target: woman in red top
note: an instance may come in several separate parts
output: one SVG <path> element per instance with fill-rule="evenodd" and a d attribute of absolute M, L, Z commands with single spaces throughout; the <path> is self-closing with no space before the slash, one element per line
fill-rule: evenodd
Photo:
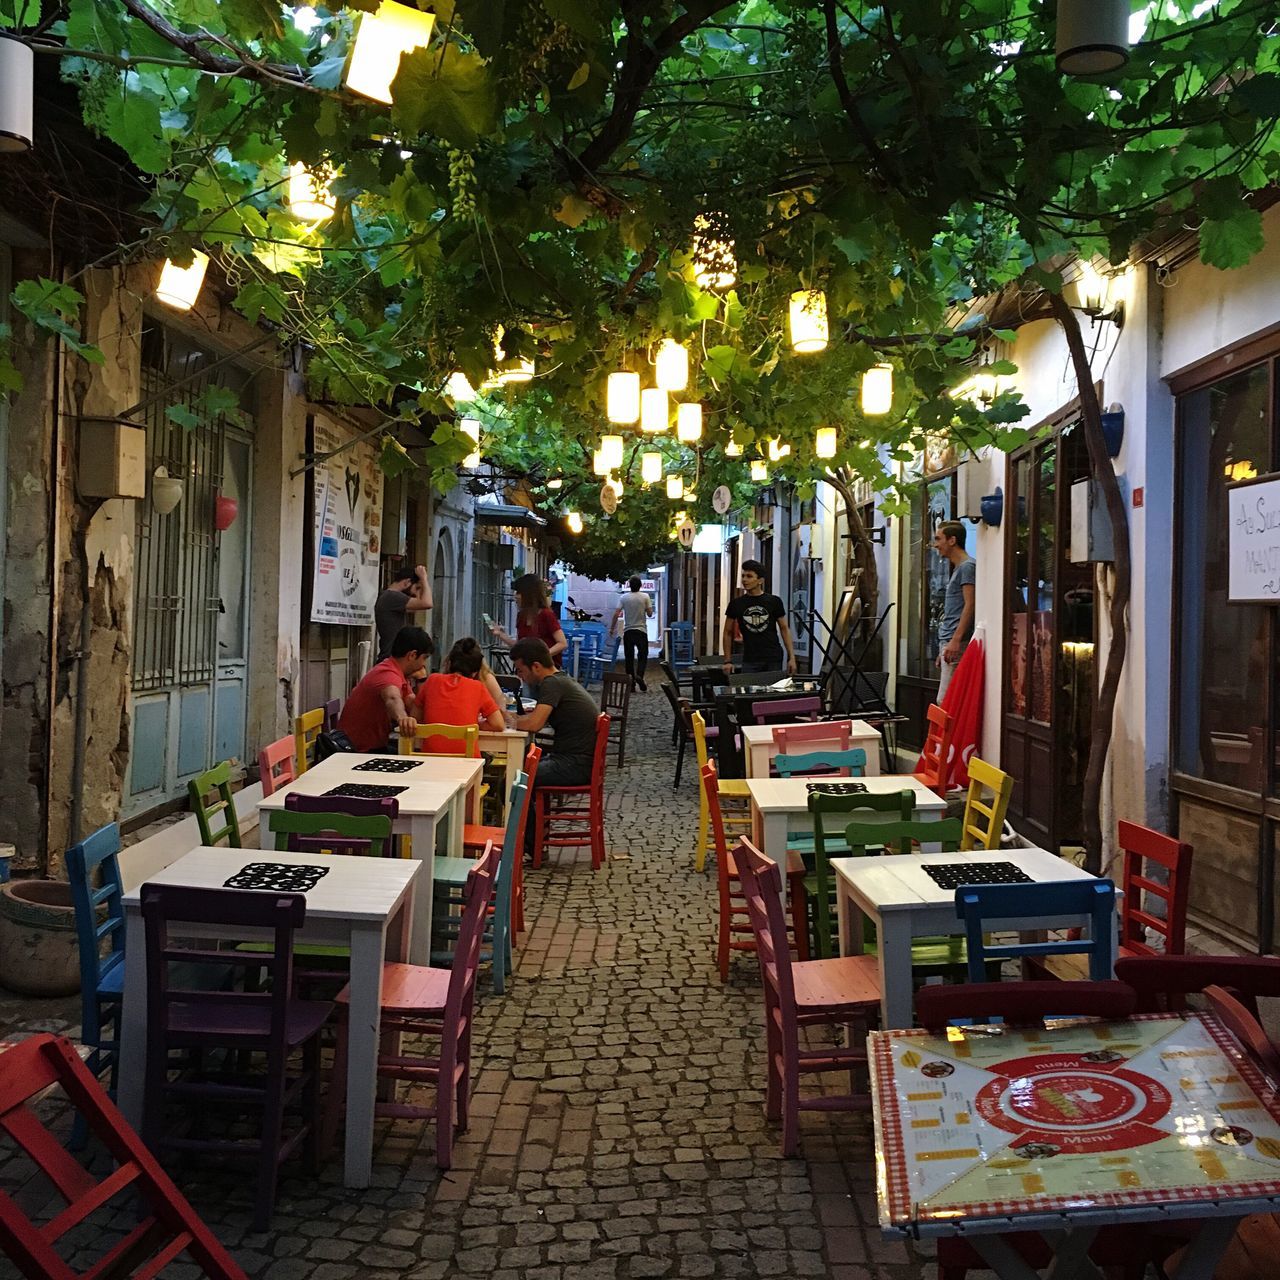
<path fill-rule="evenodd" d="M 418 691 L 416 702 L 418 721 L 422 723 L 468 726 L 482 724 L 488 729 L 500 731 L 506 727 L 502 712 L 482 679 L 483 653 L 475 639 L 468 637 L 457 641 L 445 660 L 445 672 L 429 675 Z M 433 747 L 429 738 L 423 748 L 430 751 Z"/>
<path fill-rule="evenodd" d="M 536 575 L 527 574 L 515 580 L 513 588 L 518 603 L 517 622 L 517 639 L 536 638 L 546 643 L 557 668 L 562 665 L 561 656 L 567 648 L 567 640 L 558 620 L 550 608 L 542 581 Z M 512 637 L 495 623 L 491 632 L 510 647 L 514 642 Z"/>

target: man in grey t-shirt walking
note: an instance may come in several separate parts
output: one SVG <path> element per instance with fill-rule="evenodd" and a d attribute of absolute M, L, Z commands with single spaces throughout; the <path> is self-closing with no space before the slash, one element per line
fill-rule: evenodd
<path fill-rule="evenodd" d="M 948 560 L 952 567 L 945 593 L 943 611 L 938 627 L 939 656 L 937 660 L 940 672 L 937 702 L 941 705 L 955 669 L 972 634 L 975 608 L 976 564 L 965 550 L 966 532 L 964 525 L 957 521 L 947 521 L 939 525 L 934 536 L 934 546 L 939 555 Z"/>
<path fill-rule="evenodd" d="M 609 635 L 614 635 L 620 619 L 624 622 L 622 636 L 627 675 L 631 678 L 632 687 L 647 693 L 647 687 L 644 680 L 649 650 L 647 619 L 653 616 L 654 610 L 651 598 L 643 590 L 640 577 L 633 577 L 628 581 L 629 592 L 621 597 L 610 624 Z"/>

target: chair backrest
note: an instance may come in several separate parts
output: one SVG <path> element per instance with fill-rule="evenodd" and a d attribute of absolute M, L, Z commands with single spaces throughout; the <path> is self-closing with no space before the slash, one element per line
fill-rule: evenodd
<path fill-rule="evenodd" d="M 752 721 L 761 725 L 792 720 L 807 716 L 814 717 L 822 713 L 823 707 L 822 697 L 817 693 L 791 699 L 765 699 L 751 704 Z"/>
<path fill-rule="evenodd" d="M 602 713 L 597 717 L 595 746 L 593 756 L 593 763 L 591 783 L 592 788 L 602 788 L 605 775 L 611 718 L 609 715 Z"/>
<path fill-rule="evenodd" d="M 624 674 L 606 672 L 602 679 L 601 706 L 603 710 L 612 714 L 616 713 L 618 718 L 623 719 L 627 716 L 632 689 L 630 678 Z"/>
<path fill-rule="evenodd" d="M 944 853 L 958 850 L 962 836 L 962 826 L 959 819 L 870 821 L 865 819 L 852 821 L 846 825 L 844 835 L 851 856 L 862 856 L 881 849 L 887 854 L 909 855 L 916 852 L 916 846 L 926 844 L 940 844 Z"/>
<path fill-rule="evenodd" d="M 533 794 L 536 784 L 536 778 L 543 751 L 538 745 L 530 745 L 525 754 L 523 772 L 526 782 L 525 804 L 517 834 L 517 848 L 522 850 L 524 846 L 526 826 L 533 809 Z"/>
<path fill-rule="evenodd" d="M 668 628 L 670 643 L 670 664 L 677 668 L 693 665 L 694 635 L 694 627 L 691 621 L 676 621 L 671 623 Z"/>
<path fill-rule="evenodd" d="M 1229 988 L 1256 1017 L 1258 997 L 1280 997 L 1280 958 L 1273 956 L 1154 955 L 1122 957 L 1116 963 L 1116 976 L 1137 991 L 1139 1011 L 1154 1012 L 1166 1008 L 1182 1008 L 1181 996 L 1203 992 L 1210 984 Z"/>
<path fill-rule="evenodd" d="M 866 753 L 863 747 L 843 750 L 819 750 L 795 755 L 775 755 L 773 762 L 779 776 L 785 778 L 796 776 L 817 775 L 861 778 L 865 776 L 866 766 Z"/>
<path fill-rule="evenodd" d="M 295 780 L 297 776 L 296 761 L 296 745 L 293 737 L 285 736 L 261 749 L 258 755 L 259 772 L 264 796 L 268 796 Z"/>
<path fill-rule="evenodd" d="M 495 673 L 494 678 L 499 688 L 504 692 L 520 695 L 523 683 L 518 675 L 501 674 Z"/>
<path fill-rule="evenodd" d="M 274 838 L 276 851 L 356 856 L 384 856 L 388 851 L 394 815 L 390 809 L 359 815 L 336 803 L 341 797 L 286 797 L 286 810 L 269 811 L 268 827 Z M 377 800 L 364 800 L 359 803 L 371 806 L 395 804 L 394 797 Z M 327 802 L 327 807 L 317 810 L 309 808 L 316 801 Z"/>
<path fill-rule="evenodd" d="M 775 684 L 784 679 L 790 678 L 788 672 L 783 670 L 766 672 L 738 672 L 730 674 L 728 682 L 730 689 L 745 687 L 749 688 Z"/>
<path fill-rule="evenodd" d="M 209 846 L 217 845 L 225 836 L 229 847 L 241 847 L 242 843 L 237 814 L 230 786 L 230 761 L 224 761 L 189 781 L 188 793 L 191 810 L 196 816 L 202 845 Z M 216 791 L 217 799 L 210 803 L 207 796 Z"/>
<path fill-rule="evenodd" d="M 1145 955 L 1178 955 L 1184 953 L 1187 909 L 1193 851 L 1191 845 L 1132 822 L 1122 821 L 1117 825 L 1119 842 L 1124 854 L 1120 944 L 1131 951 Z M 1159 898 L 1164 904 L 1163 915 L 1150 911 L 1147 898 Z M 1148 943 L 1148 931 L 1163 939 L 1163 948 L 1157 949 Z M 1164 868 L 1164 882 L 1153 877 L 1150 864 Z"/>
<path fill-rule="evenodd" d="M 968 981 L 985 981 L 987 961 L 1030 956 L 1083 953 L 1089 957 L 1090 981 L 1111 980 L 1111 949 L 1115 927 L 1115 887 L 1112 881 L 1092 878 L 1060 881 L 958 887 L 955 898 L 957 916 L 964 921 L 968 952 Z M 1042 942 L 1016 943 L 987 940 L 997 922 L 1003 922 L 1006 931 L 1036 929 L 1036 918 L 1088 917 L 1087 936 Z"/>
<path fill-rule="evenodd" d="M 453 953 L 445 1004 L 442 1049 L 442 1087 L 445 1066 L 444 1057 L 452 1052 L 461 1037 L 467 1033 L 472 1013 L 476 978 L 489 908 L 493 900 L 500 857 L 499 848 L 490 841 L 468 873 L 463 890 L 463 906 Z M 495 955 L 495 965 L 503 960 Z"/>
<path fill-rule="evenodd" d="M 295 718 L 295 747 L 298 777 L 316 762 L 316 739 L 325 726 L 326 708 L 322 706 L 304 712 Z"/>
<path fill-rule="evenodd" d="M 674 726 L 683 735 L 688 736 L 692 731 L 687 704 L 687 701 L 680 697 L 675 686 L 665 682 L 661 688 L 672 709 Z"/>
<path fill-rule="evenodd" d="M 323 706 L 324 716 L 323 727 L 326 732 L 335 731 L 341 712 L 342 701 L 338 697 L 327 701 Z"/>
<path fill-rule="evenodd" d="M 888 822 L 895 818 L 903 822 L 910 821 L 914 815 L 916 796 L 913 790 L 905 788 L 897 792 L 840 795 L 814 791 L 808 795 L 807 807 L 813 821 L 815 849 L 825 858 L 827 841 L 850 820 L 850 815 L 863 816 L 871 813 L 884 814 L 884 819 L 866 819 L 878 822 Z"/>
<path fill-rule="evenodd" d="M 716 856 L 717 879 L 722 912 L 726 908 L 730 887 L 729 854 L 718 785 L 718 772 L 713 762 L 700 767 L 700 775 L 706 795 L 711 835 Z"/>
<path fill-rule="evenodd" d="M 1215 985 L 1207 986 L 1204 993 L 1212 1011 L 1234 1036 L 1245 1050 L 1274 1082 L 1280 1081 L 1280 1049 L 1270 1039 L 1256 1017 L 1230 991 Z"/>
<path fill-rule="evenodd" d="M 781 871 L 777 863 L 763 855 L 749 840 L 741 839 L 733 850 L 733 856 L 756 944 L 765 996 L 767 1022 L 778 1025 L 785 1041 L 794 1038 L 797 1024 L 796 1007 L 787 928 L 784 912 L 784 891 Z"/>
<path fill-rule="evenodd" d="M 696 711 L 689 713 L 682 711 L 682 714 L 687 714 L 689 727 L 691 728 L 695 744 L 696 757 L 699 769 L 705 766 L 709 760 L 706 733 L 706 723 L 701 713 Z"/>
<path fill-rule="evenodd" d="M 916 1013 L 919 1024 L 932 1031 L 943 1031 L 952 1021 L 986 1022 L 995 1019 L 1013 1025 L 1030 1025 L 1042 1022 L 1046 1017 L 1093 1017 L 1122 1020 L 1134 1012 L 1137 996 L 1124 982 L 1114 981 L 1077 981 L 983 982 L 979 983 L 926 985 L 916 991 Z"/>
<path fill-rule="evenodd" d="M 125 922 L 122 904 L 122 886 L 118 856 L 121 848 L 120 827 L 113 823 L 99 829 L 66 851 L 65 861 L 74 907 L 82 991 L 85 1000 L 94 999 L 101 979 L 124 960 Z M 109 939 L 107 954 L 103 956 L 103 942 Z M 99 912 L 103 907 L 106 915 L 99 921 Z"/>
<path fill-rule="evenodd" d="M 111 1101 L 68 1040 L 42 1032 L 0 1052 L 0 1131 L 23 1150 L 67 1206 L 37 1225 L 13 1197 L 0 1190 L 0 1238 L 5 1253 L 26 1280 L 76 1280 L 84 1274 L 120 1276 L 126 1260 L 128 1275 L 155 1275 L 185 1251 L 212 1280 L 247 1280 L 246 1276 L 199 1217 Z M 129 1231 L 121 1238 L 92 1235 L 111 1246 L 85 1270 L 71 1268 L 60 1255 L 59 1242 L 125 1188 L 138 1202 Z M 45 1125 L 35 1104 L 53 1085 L 59 1085 L 74 1110 L 110 1155 L 111 1170 L 105 1172 L 99 1159 L 93 1167 L 107 1176 L 99 1180 L 75 1158 Z"/>
<path fill-rule="evenodd" d="M 950 755 L 953 719 L 949 713 L 936 704 L 930 704 L 927 709 L 927 737 L 915 772 L 924 784 L 940 794 L 945 794 L 948 786 L 950 767 Z"/>
<path fill-rule="evenodd" d="M 498 934 L 509 929 L 511 917 L 511 904 L 516 857 L 522 857 L 524 833 L 532 791 L 529 774 L 522 770 L 517 772 L 510 791 L 507 820 L 495 875 L 494 894 L 495 921 L 501 928 L 495 928 L 494 966 L 504 962 L 498 944 Z"/>
<path fill-rule="evenodd" d="M 851 720 L 823 721 L 800 724 L 780 724 L 773 727 L 772 735 L 776 755 L 796 755 L 802 747 L 810 751 L 825 750 L 845 751 L 849 749 L 853 725 Z"/>
<path fill-rule="evenodd" d="M 1000 847 L 1004 821 L 1009 805 L 1014 783 L 1012 776 L 975 756 L 971 758 L 967 766 L 970 779 L 963 819 L 964 834 L 961 846 L 963 850 L 981 849 L 994 850 Z"/>
<path fill-rule="evenodd" d="M 413 738 L 400 737 L 400 754 L 455 755 L 465 757 L 477 757 L 479 753 L 479 725 L 454 725 L 439 723 L 417 724 Z"/>

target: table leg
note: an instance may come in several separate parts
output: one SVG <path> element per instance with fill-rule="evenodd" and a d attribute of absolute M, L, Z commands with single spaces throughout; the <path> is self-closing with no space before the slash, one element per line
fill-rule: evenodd
<path fill-rule="evenodd" d="M 906 912 L 894 912 L 877 918 L 879 968 L 882 993 L 882 1030 L 911 1028 L 913 1021 L 911 971 L 911 933 Z"/>
<path fill-rule="evenodd" d="M 136 1129 L 141 1129 L 144 1096 L 147 1017 L 144 924 L 139 910 L 127 909 L 126 914 L 125 982 L 120 1029 L 120 1058 L 117 1076 L 117 1104 L 127 1120 Z"/>
<path fill-rule="evenodd" d="M 843 877 L 836 875 L 837 899 L 837 914 L 841 955 L 856 955 L 865 953 L 865 916 L 853 898 Z"/>
<path fill-rule="evenodd" d="M 1041 1280 L 1038 1272 L 1030 1266 L 1004 1237 L 996 1235 L 973 1235 L 966 1238 L 1000 1280 Z"/>
<path fill-rule="evenodd" d="M 386 942 L 385 925 L 353 926 L 351 937 L 350 978 L 349 990 L 344 1185 L 350 1188 L 367 1188 L 371 1183 L 373 1133 L 381 1005 L 383 955 Z"/>
<path fill-rule="evenodd" d="M 786 853 L 788 826 L 788 819 L 786 813 L 770 813 L 759 817 L 757 828 L 760 841 L 759 847 L 764 854 L 784 868 L 786 864 Z"/>
<path fill-rule="evenodd" d="M 922 811 L 917 808 L 914 812 L 915 820 L 923 822 L 930 822 L 941 821 L 945 814 L 938 810 Z M 926 842 L 922 841 L 919 846 L 922 853 L 943 852 L 941 842 Z"/>
<path fill-rule="evenodd" d="M 413 887 L 412 926 L 409 948 L 411 963 L 429 966 L 432 919 L 433 871 L 437 833 L 435 819 L 429 815 L 415 815 L 409 820 L 413 857 L 421 863 L 421 869 L 415 878 Z"/>
<path fill-rule="evenodd" d="M 1219 1264 L 1243 1217 L 1216 1217 L 1206 1221 L 1188 1246 L 1176 1270 L 1169 1273 L 1170 1280 L 1212 1280 Z"/>

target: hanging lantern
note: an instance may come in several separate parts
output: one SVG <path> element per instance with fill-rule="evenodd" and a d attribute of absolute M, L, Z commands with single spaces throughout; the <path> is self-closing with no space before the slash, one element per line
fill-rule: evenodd
<path fill-rule="evenodd" d="M 559 491 L 563 486 L 563 479 L 559 478 L 556 478 L 546 481 L 546 488 L 551 491 Z"/>
<path fill-rule="evenodd" d="M 678 475 L 668 475 L 666 479 L 666 494 L 668 499 L 673 500 L 682 500 L 684 493 L 684 489 L 683 478 Z"/>
<path fill-rule="evenodd" d="M 606 435 L 601 439 L 600 455 L 609 470 L 614 470 L 622 466 L 624 453 L 624 441 L 621 435 Z"/>
<path fill-rule="evenodd" d="M 838 435 L 835 427 L 821 427 L 816 430 L 814 448 L 815 456 L 822 459 L 829 459 L 836 457 Z"/>
<path fill-rule="evenodd" d="M 729 289 L 736 281 L 737 262 L 734 253 L 734 242 L 727 234 L 727 220 L 722 213 L 702 213 L 695 217 L 691 254 L 695 270 L 695 282 L 703 289 Z"/>
<path fill-rule="evenodd" d="M 501 385 L 529 382 L 535 375 L 535 365 L 532 360 L 525 358 L 508 358 L 502 343 L 505 331 L 500 325 L 495 333 L 494 346 L 495 359 L 497 364 L 496 381 Z"/>
<path fill-rule="evenodd" d="M 18 153 L 28 151 L 32 145 L 34 121 L 34 51 L 31 46 L 6 33 L 0 33 L 0 153 Z"/>
<path fill-rule="evenodd" d="M 583 529 L 583 519 L 581 513 L 574 511 L 566 512 L 565 518 L 566 524 L 570 532 L 576 534 L 582 533 Z"/>
<path fill-rule="evenodd" d="M 655 381 L 657 388 L 667 392 L 677 392 L 685 390 L 688 384 L 689 366 L 688 351 L 683 345 L 669 338 L 660 342 L 655 359 Z"/>
<path fill-rule="evenodd" d="M 151 497 L 153 510 L 160 515 L 170 514 L 182 499 L 184 491 L 184 482 L 180 477 L 170 477 L 164 464 L 156 467 L 152 475 Z"/>
<path fill-rule="evenodd" d="M 775 437 L 768 442 L 768 456 L 770 462 L 777 463 L 791 454 L 791 446 L 782 442 L 780 438 Z"/>
<path fill-rule="evenodd" d="M 660 388 L 646 388 L 640 392 L 640 425 L 643 432 L 653 434 L 664 433 L 669 427 L 669 407 L 668 392 Z"/>
<path fill-rule="evenodd" d="M 593 473 L 598 476 L 604 477 L 608 475 L 611 469 L 604 457 L 603 449 L 597 449 L 593 451 Z"/>
<path fill-rule="evenodd" d="M 620 500 L 624 495 L 624 486 L 620 477 L 615 474 L 611 474 L 606 477 L 605 483 L 613 489 L 616 497 Z"/>
<path fill-rule="evenodd" d="M 622 371 L 609 374 L 607 383 L 606 416 L 611 423 L 630 424 L 640 419 L 641 411 L 640 375 L 636 373 Z"/>
<path fill-rule="evenodd" d="M 828 344 L 828 324 L 826 298 L 822 290 L 805 290 L 791 293 L 789 307 L 789 327 L 792 350 L 797 353 L 811 353 L 823 350 Z"/>
<path fill-rule="evenodd" d="M 454 371 L 448 378 L 446 386 L 446 394 L 457 402 L 471 403 L 477 399 L 478 394 L 464 372 Z"/>
<path fill-rule="evenodd" d="M 688 402 L 677 405 L 677 437 L 682 443 L 693 444 L 701 440 L 703 425 L 701 404 L 697 402 Z"/>
<path fill-rule="evenodd" d="M 462 419 L 459 423 L 459 429 L 473 441 L 475 449 L 466 456 L 462 463 L 463 468 L 473 470 L 479 467 L 481 463 L 481 455 L 479 451 L 481 424 L 477 419 L 467 417 Z"/>
<path fill-rule="evenodd" d="M 361 16 L 345 79 L 346 87 L 353 92 L 389 105 L 393 103 L 392 84 L 398 72 L 402 55 L 429 43 L 436 15 L 392 0 L 383 0 L 375 13 L 366 13 Z"/>
<path fill-rule="evenodd" d="M 727 457 L 738 457 L 742 456 L 743 450 L 740 444 L 731 436 L 725 447 L 725 453 Z"/>
<path fill-rule="evenodd" d="M 209 257 L 199 251 L 193 251 L 192 262 L 188 267 L 180 267 L 170 259 L 166 259 L 155 293 L 156 299 L 178 310 L 187 311 L 193 307 L 199 295 L 209 262 Z"/>
<path fill-rule="evenodd" d="M 766 462 L 762 459 L 753 459 L 750 465 L 750 477 L 753 482 L 764 482 L 768 480 L 769 473 Z"/>
<path fill-rule="evenodd" d="M 644 483 L 649 484 L 658 483 L 663 477 L 663 458 L 660 452 L 647 452 L 642 455 L 641 476 Z"/>
<path fill-rule="evenodd" d="M 331 171 L 328 179 L 321 181 L 301 162 L 291 164 L 289 182 L 289 208 L 292 215 L 299 220 L 318 224 L 326 221 L 336 213 L 336 202 L 330 191 Z"/>
<path fill-rule="evenodd" d="M 1122 68 L 1129 61 L 1129 42 L 1130 0 L 1057 0 L 1056 63 L 1059 71 L 1072 76 L 1091 76 L 1104 75 Z"/>
<path fill-rule="evenodd" d="M 862 411 L 868 415 L 883 415 L 889 413 L 892 407 L 893 389 L 893 367 L 887 364 L 879 364 L 864 372 L 861 393 Z"/>

